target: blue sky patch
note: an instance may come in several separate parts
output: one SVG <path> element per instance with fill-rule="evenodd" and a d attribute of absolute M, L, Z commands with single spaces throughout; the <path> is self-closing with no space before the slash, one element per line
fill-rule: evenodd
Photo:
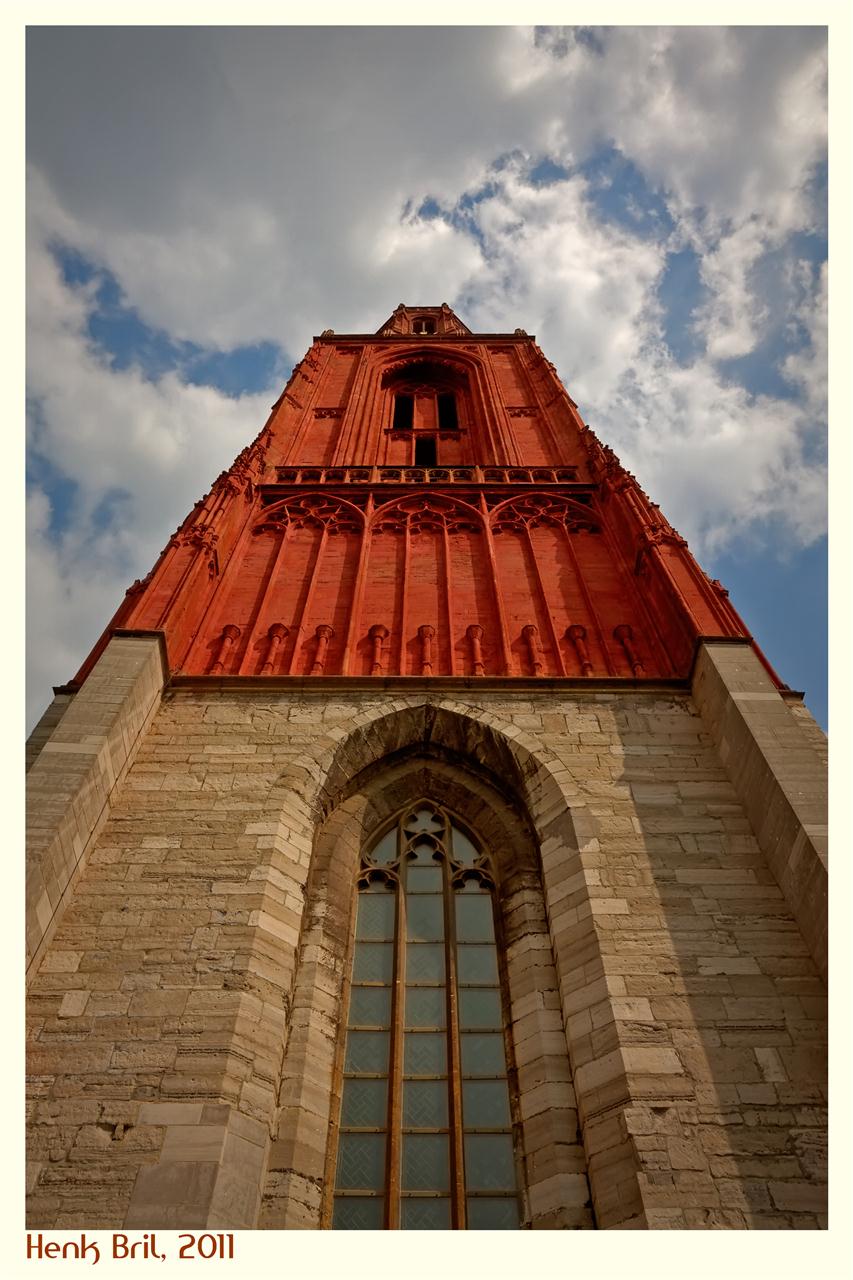
<path fill-rule="evenodd" d="M 599 56 L 603 56 L 605 49 L 604 36 L 606 28 L 586 26 L 581 26 L 574 29 L 576 43 L 588 49 Z"/>
<path fill-rule="evenodd" d="M 266 341 L 223 351 L 210 350 L 184 343 L 186 353 L 181 371 L 185 381 L 196 385 L 211 386 L 233 398 L 270 389 L 276 389 L 288 379 L 291 370 L 282 350 L 276 343 Z"/>
<path fill-rule="evenodd" d="M 751 397 L 765 396 L 791 400 L 798 398 L 800 390 L 784 377 L 778 364 L 785 356 L 785 346 L 777 333 L 760 343 L 750 352 L 743 356 L 717 361 L 717 367 L 722 377 L 728 382 L 743 387 Z"/>
<path fill-rule="evenodd" d="M 604 35 L 606 28 L 589 26 L 571 27 L 538 26 L 534 28 L 534 46 L 544 48 L 553 56 L 559 59 L 565 58 L 575 45 L 580 45 L 599 56 L 605 52 Z"/>
<path fill-rule="evenodd" d="M 601 218 L 617 224 L 634 233 L 657 239 L 669 234 L 675 226 L 662 195 L 649 186 L 640 170 L 612 144 L 601 148 L 576 169 L 589 183 L 588 197 Z"/>
<path fill-rule="evenodd" d="M 705 556 L 704 567 L 712 578 L 719 578 L 730 592 L 730 599 L 782 680 L 797 685 L 797 673 L 808 672 L 812 682 L 805 690 L 805 702 L 818 722 L 826 730 L 828 711 L 828 693 L 825 661 L 815 661 L 815 649 L 825 654 L 828 640 L 827 600 L 827 538 L 821 538 L 810 546 L 780 557 L 774 546 L 766 549 L 749 549 L 744 541 L 738 549 L 716 556 Z M 791 617 L 809 617 L 809 627 L 791 626 Z"/>
<path fill-rule="evenodd" d="M 704 344 L 693 323 L 693 315 L 708 296 L 708 290 L 701 280 L 700 261 L 696 253 L 689 247 L 668 255 L 665 267 L 658 289 L 658 295 L 664 311 L 664 324 L 663 337 L 675 360 L 682 365 L 688 365 L 700 355 Z"/>
<path fill-rule="evenodd" d="M 438 202 L 432 197 L 428 196 L 423 201 L 417 211 L 417 216 L 422 219 L 427 220 L 433 220 L 442 216 L 442 209 Z"/>
<path fill-rule="evenodd" d="M 72 526 L 80 486 L 39 451 L 37 444 L 31 437 L 26 456 L 26 491 L 41 490 L 47 497 L 51 506 L 47 532 L 52 539 L 59 539 Z M 28 406 L 28 418 L 31 424 L 37 422 L 41 407 L 32 402 Z"/>
<path fill-rule="evenodd" d="M 797 399 L 801 393 L 799 386 L 789 381 L 782 372 L 782 364 L 788 355 L 802 350 L 809 340 L 806 330 L 791 319 L 795 309 L 813 292 L 826 249 L 826 240 L 819 234 L 800 234 L 789 238 L 784 245 L 763 255 L 750 273 L 749 286 L 752 295 L 760 299 L 766 309 L 759 326 L 761 338 L 753 350 L 739 357 L 718 361 L 718 368 L 723 377 L 742 386 L 753 396 L 765 395 L 787 400 Z"/>
<path fill-rule="evenodd" d="M 531 184 L 536 187 L 551 185 L 564 180 L 570 176 L 570 171 L 563 166 L 555 162 L 550 157 L 544 157 L 529 170 L 528 179 Z"/>
<path fill-rule="evenodd" d="M 105 531 L 111 527 L 129 523 L 128 519 L 123 513 L 132 501 L 132 494 L 127 490 L 116 487 L 106 490 L 92 511 L 91 518 L 93 533 L 97 534 Z"/>

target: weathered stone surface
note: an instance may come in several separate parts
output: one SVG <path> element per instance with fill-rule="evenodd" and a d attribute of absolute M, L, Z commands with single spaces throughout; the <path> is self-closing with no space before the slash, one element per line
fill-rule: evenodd
<path fill-rule="evenodd" d="M 770 867 L 798 924 L 823 977 L 827 978 L 827 781 L 825 753 L 817 747 L 821 735 L 804 727 L 803 710 L 796 719 L 775 688 L 750 646 L 711 643 L 701 646 L 694 679 L 694 697 L 713 735 L 721 756 Z"/>
<path fill-rule="evenodd" d="M 28 966 L 38 962 L 63 905 L 110 810 L 113 792 L 132 762 L 159 702 L 165 676 L 161 644 L 155 636 L 149 639 L 114 637 L 84 686 L 74 698 L 60 694 L 35 731 L 28 748 L 27 806 L 27 900 L 26 937 Z"/>

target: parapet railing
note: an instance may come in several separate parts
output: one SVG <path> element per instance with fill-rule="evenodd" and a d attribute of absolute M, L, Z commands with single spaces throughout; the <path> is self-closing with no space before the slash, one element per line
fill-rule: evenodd
<path fill-rule="evenodd" d="M 499 483 L 522 484 L 556 484 L 577 482 L 577 467 L 534 467 L 528 468 L 484 466 L 474 465 L 459 467 L 396 467 L 382 466 L 304 467 L 275 467 L 276 482 L 280 484 L 422 484 L 488 484 Z"/>

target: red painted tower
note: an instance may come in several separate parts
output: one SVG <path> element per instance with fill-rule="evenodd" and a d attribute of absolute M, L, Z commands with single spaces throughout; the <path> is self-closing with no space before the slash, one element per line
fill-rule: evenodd
<path fill-rule="evenodd" d="M 447 306 L 418 308 L 401 304 L 375 335 L 321 334 L 296 368 L 261 433 L 188 515 L 145 580 L 134 584 L 103 637 L 69 688 L 77 688 L 115 630 L 164 632 L 172 676 L 530 676 L 629 680 L 685 678 L 690 672 L 699 638 L 746 637 L 746 629 L 718 583 L 708 580 L 677 532 L 588 427 L 534 338 L 525 333 L 473 335 Z"/>

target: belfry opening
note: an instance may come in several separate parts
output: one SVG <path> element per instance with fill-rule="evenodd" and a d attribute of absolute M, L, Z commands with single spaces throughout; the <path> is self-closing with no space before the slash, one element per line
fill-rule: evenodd
<path fill-rule="evenodd" d="M 375 333 L 316 336 L 256 436 L 183 521 L 146 577 L 132 586 L 79 671 L 62 687 L 28 743 L 28 1227 L 42 1229 L 407 1230 L 812 1229 L 826 1225 L 826 919 L 825 742 L 798 695 L 780 681 L 719 583 L 708 579 L 678 532 L 588 424 L 530 333 L 473 333 L 449 306 L 399 305 Z"/>

